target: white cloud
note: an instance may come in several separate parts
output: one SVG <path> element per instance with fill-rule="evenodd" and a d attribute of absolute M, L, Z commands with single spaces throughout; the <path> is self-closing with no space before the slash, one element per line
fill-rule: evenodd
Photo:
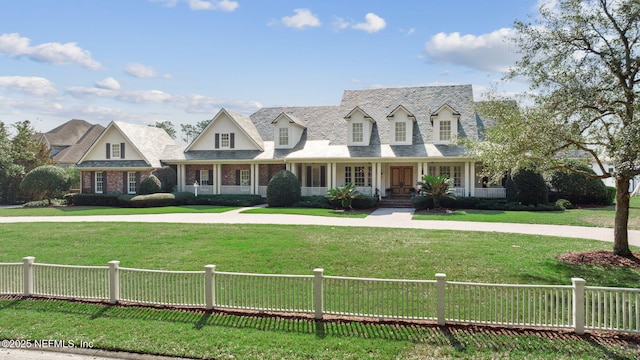
<path fill-rule="evenodd" d="M 214 11 L 219 10 L 229 12 L 233 11 L 240 6 L 237 1 L 225 0 L 181 0 L 186 2 L 189 8 L 194 11 L 204 11 L 209 10 Z M 178 4 L 178 0 L 149 0 L 152 2 L 157 2 L 161 3 L 166 7 L 174 7 Z"/>
<path fill-rule="evenodd" d="M 101 64 L 92 58 L 90 52 L 79 47 L 73 42 L 63 44 L 55 42 L 45 43 L 31 47 L 29 38 L 23 37 L 16 33 L 0 34 L 0 54 L 5 54 L 14 57 L 25 56 L 35 61 L 49 63 L 56 65 L 61 65 L 76 64 L 91 70 L 98 70 L 102 68 Z"/>
<path fill-rule="evenodd" d="M 347 28 L 350 26 L 350 23 L 339 17 L 335 17 L 335 19 L 332 24 L 332 28 L 337 31 L 346 29 Z"/>
<path fill-rule="evenodd" d="M 160 74 L 152 67 L 137 63 L 129 63 L 125 69 L 125 73 L 131 76 L 139 78 L 153 78 L 158 77 L 169 78 L 172 76 L 168 74 Z"/>
<path fill-rule="evenodd" d="M 317 27 L 321 25 L 318 17 L 311 13 L 311 11 L 307 9 L 295 9 L 294 11 L 296 14 L 292 16 L 282 18 L 281 21 L 285 26 L 290 27 L 301 29 L 308 27 Z"/>
<path fill-rule="evenodd" d="M 40 77 L 5 76 L 0 76 L 0 87 L 15 91 L 20 91 L 25 93 L 42 97 L 56 95 L 57 92 L 52 83 L 47 79 Z"/>
<path fill-rule="evenodd" d="M 358 30 L 363 30 L 370 33 L 374 33 L 380 31 L 386 27 L 386 21 L 379 16 L 373 13 L 368 13 L 365 17 L 365 22 L 356 24 L 351 27 Z"/>
<path fill-rule="evenodd" d="M 484 71 L 506 71 L 518 59 L 517 55 L 510 46 L 508 39 L 513 33 L 514 29 L 504 28 L 487 34 L 477 35 L 462 35 L 457 32 L 448 34 L 444 33 L 439 33 L 432 37 L 425 45 L 425 49 L 429 59 L 433 63 L 462 65 L 467 67 Z"/>
<path fill-rule="evenodd" d="M 101 89 L 114 90 L 119 90 L 120 86 L 119 82 L 112 77 L 108 77 L 101 81 L 97 81 L 95 84 L 96 87 Z"/>

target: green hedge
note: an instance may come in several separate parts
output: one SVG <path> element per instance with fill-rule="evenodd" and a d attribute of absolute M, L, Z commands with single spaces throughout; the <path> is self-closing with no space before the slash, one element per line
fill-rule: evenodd
<path fill-rule="evenodd" d="M 505 199 L 487 199 L 471 197 L 462 197 L 458 198 L 443 198 L 440 203 L 442 207 L 450 209 L 468 209 L 491 210 L 514 211 L 561 211 L 565 210 L 561 206 L 554 204 L 525 205 L 513 202 L 509 202 Z M 413 205 L 416 210 L 432 209 L 434 207 L 432 196 L 416 196 L 411 199 Z"/>
<path fill-rule="evenodd" d="M 294 203 L 292 207 L 301 208 L 322 208 L 331 209 L 335 207 L 329 199 L 324 196 L 303 196 L 301 201 Z"/>
<path fill-rule="evenodd" d="M 173 193 L 158 193 L 150 195 L 137 195 L 115 194 L 69 194 L 65 196 L 68 204 L 78 206 L 98 206 L 121 207 L 153 207 L 164 206 L 183 205 L 189 203 L 190 199 L 194 197 L 193 193 L 185 192 L 175 192 Z"/>
<path fill-rule="evenodd" d="M 194 205 L 204 205 L 227 206 L 234 206 L 249 207 L 265 203 L 265 199 L 259 195 L 249 194 L 221 194 L 219 195 L 199 195 L 190 199 L 187 204 Z"/>
<path fill-rule="evenodd" d="M 102 206 L 119 207 L 118 197 L 122 194 L 70 194 L 65 196 L 67 200 L 68 204 L 78 206 Z"/>

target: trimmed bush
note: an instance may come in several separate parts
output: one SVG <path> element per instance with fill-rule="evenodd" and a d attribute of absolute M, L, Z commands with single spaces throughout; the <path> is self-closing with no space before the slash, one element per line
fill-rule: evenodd
<path fill-rule="evenodd" d="M 574 172 L 563 170 L 552 171 L 549 177 L 549 182 L 552 188 L 557 192 L 557 196 L 561 199 L 566 199 L 575 204 L 589 204 L 608 205 L 612 203 L 611 199 L 608 195 L 606 187 L 600 179 L 593 178 Z M 580 162 L 574 162 L 569 165 L 576 170 L 591 174 L 596 175 L 592 168 L 587 164 Z"/>
<path fill-rule="evenodd" d="M 556 206 L 563 209 L 564 210 L 569 209 L 573 209 L 575 208 L 571 202 L 569 200 L 565 199 L 560 199 L 555 202 L 555 204 Z"/>
<path fill-rule="evenodd" d="M 615 203 L 616 199 L 616 195 L 617 191 L 616 187 L 608 186 L 606 186 L 607 196 L 608 201 L 607 205 L 611 205 L 611 204 Z"/>
<path fill-rule="evenodd" d="M 376 207 L 377 203 L 377 199 L 375 197 L 371 196 L 364 195 L 360 195 L 352 200 L 352 208 L 357 209 L 368 209 Z"/>
<path fill-rule="evenodd" d="M 72 197 L 72 201 L 73 205 L 78 206 L 101 206 L 118 207 L 119 205 L 118 199 L 119 195 L 117 194 L 74 194 Z"/>
<path fill-rule="evenodd" d="M 169 193 L 173 192 L 174 187 L 177 183 L 177 173 L 172 167 L 168 166 L 164 166 L 163 168 L 155 170 L 152 174 L 156 176 L 159 180 L 161 184 L 161 192 Z"/>
<path fill-rule="evenodd" d="M 293 203 L 293 207 L 304 208 L 321 208 L 330 209 L 334 207 L 329 199 L 323 196 L 303 196 L 301 201 L 294 204 Z"/>
<path fill-rule="evenodd" d="M 143 180 L 140 184 L 138 188 L 137 195 L 145 195 L 157 193 L 161 192 L 161 183 L 159 179 L 154 175 L 150 175 L 150 176 Z"/>
<path fill-rule="evenodd" d="M 153 193 L 155 194 L 143 195 L 129 196 L 125 195 L 118 198 L 120 206 L 125 207 L 143 208 L 150 207 L 156 207 L 171 206 L 176 204 L 176 199 L 174 194 L 168 193 Z"/>
<path fill-rule="evenodd" d="M 197 197 L 193 196 L 189 198 L 187 203 L 190 205 L 201 205 L 224 206 L 233 206 L 248 207 L 262 204 L 266 201 L 260 195 L 248 194 L 221 194 L 219 195 L 198 195 Z"/>
<path fill-rule="evenodd" d="M 32 200 L 48 200 L 49 206 L 51 203 L 51 199 L 58 197 L 62 197 L 65 191 L 69 190 L 70 186 L 68 173 L 63 169 L 52 165 L 45 165 L 37 167 L 26 174 L 26 175 L 20 184 L 20 189 L 29 195 Z"/>
<path fill-rule="evenodd" d="M 301 188 L 299 180 L 292 172 L 285 170 L 281 170 L 272 177 L 267 186 L 267 204 L 271 207 L 290 207 L 301 200 Z"/>
<path fill-rule="evenodd" d="M 541 174 L 535 171 L 526 169 L 521 169 L 507 176 L 505 187 L 507 200 L 510 202 L 516 202 L 525 205 L 548 204 L 548 189 L 545 181 Z"/>

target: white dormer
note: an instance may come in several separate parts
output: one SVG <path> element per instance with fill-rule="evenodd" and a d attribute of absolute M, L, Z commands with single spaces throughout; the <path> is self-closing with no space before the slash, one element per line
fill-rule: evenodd
<path fill-rule="evenodd" d="M 433 124 L 433 129 L 434 133 L 433 138 L 434 144 L 449 144 L 457 137 L 458 131 L 458 125 L 461 114 L 446 104 L 444 104 L 434 112 L 431 115 L 431 120 Z"/>
<path fill-rule="evenodd" d="M 295 147 L 300 140 L 306 127 L 304 122 L 293 115 L 282 112 L 277 118 L 271 122 L 274 127 L 274 143 L 276 149 L 291 149 Z"/>
<path fill-rule="evenodd" d="M 351 112 L 344 117 L 348 124 L 347 135 L 347 146 L 368 146 L 370 143 L 371 133 L 375 120 L 359 107 L 355 107 Z"/>
<path fill-rule="evenodd" d="M 184 151 L 213 150 L 219 151 L 234 150 L 264 150 L 263 142 L 257 130 L 251 120 L 248 116 L 224 109 L 221 109 L 213 118 L 205 128 L 192 142 Z"/>
<path fill-rule="evenodd" d="M 390 127 L 389 141 L 390 145 L 411 145 L 413 137 L 413 124 L 416 120 L 414 115 L 403 106 L 399 104 L 387 117 Z"/>

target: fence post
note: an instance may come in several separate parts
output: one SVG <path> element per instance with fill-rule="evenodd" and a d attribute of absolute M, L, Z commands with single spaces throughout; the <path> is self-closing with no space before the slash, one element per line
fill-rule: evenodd
<path fill-rule="evenodd" d="M 120 261 L 111 261 L 108 263 L 109 267 L 109 300 L 111 304 L 117 304 L 119 300 L 120 296 L 119 267 Z"/>
<path fill-rule="evenodd" d="M 215 304 L 215 271 L 216 265 L 207 265 L 203 268 L 205 268 L 205 304 L 206 310 L 212 310 Z"/>
<path fill-rule="evenodd" d="M 323 274 L 324 270 L 321 268 L 317 268 L 313 270 L 314 274 L 314 299 L 315 319 L 322 319 L 323 317 L 324 306 L 323 305 Z"/>
<path fill-rule="evenodd" d="M 446 278 L 446 274 L 441 273 L 436 273 L 437 286 L 437 319 L 438 325 L 443 326 L 445 325 L 445 292 Z"/>
<path fill-rule="evenodd" d="M 585 286 L 586 280 L 579 278 L 572 278 L 573 288 L 573 312 L 574 330 L 576 334 L 580 335 L 584 334 L 585 330 Z"/>
<path fill-rule="evenodd" d="M 31 256 L 29 257 L 25 257 L 21 260 L 23 260 L 23 296 L 31 296 L 33 293 L 33 282 L 34 278 L 33 273 L 33 265 L 35 258 Z"/>

